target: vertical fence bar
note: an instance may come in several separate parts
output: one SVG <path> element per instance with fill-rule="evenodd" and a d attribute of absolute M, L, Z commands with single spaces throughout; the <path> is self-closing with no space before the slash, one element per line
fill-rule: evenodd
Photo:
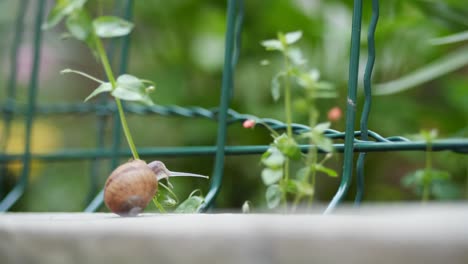
<path fill-rule="evenodd" d="M 349 70 L 348 91 L 346 113 L 346 121 L 344 159 L 343 172 L 341 182 L 337 192 L 328 206 L 324 213 L 326 214 L 331 213 L 347 193 L 351 182 L 353 168 L 354 134 L 356 103 L 359 68 L 360 40 L 362 15 L 362 0 L 354 0 L 354 7 L 352 24 L 351 47 Z"/>
<path fill-rule="evenodd" d="M 200 211 L 205 211 L 213 206 L 214 201 L 220 190 L 223 176 L 225 152 L 224 148 L 226 140 L 227 119 L 227 115 L 231 93 L 233 86 L 233 77 L 235 65 L 233 63 L 236 59 L 234 55 L 236 30 L 236 10 L 242 11 L 244 10 L 239 10 L 241 0 L 228 0 L 226 33 L 223 75 L 220 104 L 218 115 L 218 129 L 216 146 L 217 146 L 214 169 L 209 191 L 205 198 L 205 202 Z M 240 26 L 237 30 L 240 36 Z M 242 15 L 237 18 L 242 18 Z"/>
<path fill-rule="evenodd" d="M 371 83 L 372 73 L 374 65 L 375 59 L 375 33 L 379 16 L 379 0 L 372 0 L 372 13 L 371 22 L 369 26 L 368 37 L 368 58 L 364 76 L 364 91 L 365 99 L 362 113 L 360 122 L 361 136 L 361 140 L 368 140 L 368 120 L 371 107 L 372 96 L 371 95 Z M 358 157 L 356 166 L 357 170 L 357 188 L 355 200 L 355 204 L 359 205 L 362 199 L 364 192 L 364 163 L 366 155 L 366 152 L 361 152 Z"/>
<path fill-rule="evenodd" d="M 9 210 L 22 195 L 28 183 L 28 179 L 30 171 L 31 157 L 31 143 L 33 123 L 35 115 L 39 68 L 40 64 L 40 56 L 42 37 L 42 32 L 41 27 L 43 20 L 45 5 L 45 0 L 39 0 L 37 3 L 37 10 L 34 29 L 34 44 L 33 63 L 28 94 L 28 104 L 26 112 L 25 129 L 26 134 L 25 137 L 25 145 L 23 159 L 22 158 L 23 167 L 19 182 L 16 185 L 5 197 L 0 204 L 0 211 L 3 212 Z"/>
<path fill-rule="evenodd" d="M 15 103 L 16 95 L 17 78 L 18 62 L 18 52 L 22 39 L 24 27 L 24 20 L 28 5 L 29 0 L 22 0 L 19 2 L 15 24 L 15 32 L 14 34 L 12 50 L 10 54 L 10 73 L 7 85 L 5 108 L 3 109 L 3 126 L 2 131 L 3 138 L 0 139 L 0 152 L 2 153 L 6 152 L 11 129 L 11 125 L 14 115 L 14 110 L 16 106 L 16 101 Z M 6 191 L 5 186 L 6 182 L 5 182 L 7 174 L 7 161 L 0 163 L 0 200 Z"/>

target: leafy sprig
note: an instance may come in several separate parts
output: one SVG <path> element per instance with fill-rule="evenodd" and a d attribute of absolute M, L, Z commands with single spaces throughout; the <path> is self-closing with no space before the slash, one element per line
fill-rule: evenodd
<path fill-rule="evenodd" d="M 324 135 L 325 130 L 330 127 L 330 123 L 317 123 L 318 115 L 315 105 L 316 98 L 328 98 L 336 96 L 335 88 L 330 83 L 321 81 L 319 72 L 315 69 L 309 69 L 305 67 L 307 62 L 300 49 L 294 46 L 302 37 L 301 30 L 284 34 L 278 33 L 277 38 L 260 42 L 269 51 L 277 51 L 282 54 L 284 61 L 283 68 L 274 75 L 271 82 L 271 93 L 274 101 L 278 101 L 283 93 L 286 121 L 286 133 L 280 134 L 272 132 L 273 141 L 268 149 L 262 156 L 261 161 L 265 167 L 262 171 L 261 176 L 263 183 L 267 186 L 266 195 L 267 207 L 276 208 L 283 202 L 287 209 L 287 200 L 290 195 L 294 196 L 293 211 L 303 198 L 308 196 L 311 203 L 315 192 L 315 177 L 318 171 L 335 178 L 338 174 L 333 170 L 324 166 L 324 162 L 330 158 L 333 151 L 332 141 Z M 293 86 L 299 88 L 304 95 L 298 99 L 299 103 L 306 105 L 305 110 L 309 116 L 310 132 L 299 135 L 297 139 L 307 139 L 311 147 L 306 156 L 302 155 L 300 148 L 292 132 L 291 90 Z M 290 177 L 290 161 L 302 161 L 303 165 L 296 173 L 294 177 Z M 317 162 L 318 148 L 330 153 L 321 161 Z M 269 65 L 269 61 L 263 60 L 261 65 Z"/>

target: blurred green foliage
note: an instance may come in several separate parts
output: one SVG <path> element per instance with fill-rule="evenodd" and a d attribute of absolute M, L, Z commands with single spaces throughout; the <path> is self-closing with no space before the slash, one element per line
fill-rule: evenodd
<path fill-rule="evenodd" d="M 157 88 L 152 98 L 158 104 L 195 105 L 210 108 L 218 105 L 222 74 L 226 1 L 206 0 L 185 0 L 169 1 L 155 0 L 151 1 L 135 1 L 134 21 L 136 28 L 132 34 L 131 55 L 128 73 L 157 82 Z M 275 36 L 278 31 L 287 32 L 301 29 L 304 35 L 300 45 L 310 66 L 320 70 L 322 78 L 335 84 L 340 95 L 335 99 L 317 102 L 322 118 L 332 106 L 345 106 L 352 11 L 352 0 L 272 0 L 268 1 L 245 1 L 246 8 L 241 56 L 236 70 L 235 89 L 231 107 L 240 112 L 284 120 L 281 103 L 274 104 L 270 94 L 270 79 L 281 62 L 280 57 L 270 57 L 259 43 Z M 438 1 L 434 0 L 386 0 L 381 2 L 381 13 L 376 35 L 377 55 L 373 83 L 387 84 L 417 71 L 425 71 L 430 64 L 453 52 L 462 52 L 466 56 L 468 41 L 458 41 L 442 45 L 431 45 L 434 39 L 468 31 L 468 7 L 463 1 L 453 0 Z M 371 129 L 385 136 L 414 134 L 423 129 L 437 128 L 441 137 L 468 137 L 468 67 L 464 63 L 441 75 L 431 74 L 416 86 L 394 93 L 374 97 L 369 125 Z M 45 31 L 38 101 L 40 105 L 59 103 L 79 103 L 95 88 L 94 84 L 78 77 L 60 75 L 58 70 L 69 67 L 103 77 L 104 73 L 84 45 L 71 40 L 62 40 L 59 34 L 65 30 L 59 27 L 56 31 Z M 68 161 L 39 164 L 32 172 L 31 182 L 25 195 L 13 209 L 22 211 L 76 211 L 85 208 L 91 161 Z M 210 145 L 215 144 L 216 124 L 207 120 L 130 115 L 128 119 L 138 147 Z M 389 201 L 418 199 L 410 190 L 400 185 L 400 179 L 408 173 L 424 167 L 424 153 L 420 152 L 369 153 L 366 164 L 365 201 Z M 253 208 L 264 208 L 264 187 L 260 177 L 261 167 L 258 156 L 235 156 L 226 158 L 225 175 L 222 191 L 217 201 L 217 207 L 240 209 L 245 200 L 250 200 Z M 97 120 L 94 115 L 66 115 L 42 116 L 37 119 L 32 142 L 42 142 L 49 131 L 60 132 L 53 144 L 39 145 L 32 151 L 47 152 L 64 149 L 90 149 L 95 147 Z M 19 1 L 0 1 L 0 58 L 2 70 L 0 76 L 0 100 L 4 102 L 15 15 Z M 460 192 L 454 199 L 466 199 L 468 194 L 468 156 L 444 152 L 433 154 L 433 167 L 448 171 Z M 25 24 L 24 41 L 20 48 L 18 102 L 25 105 L 31 55 L 31 44 L 35 1 L 32 1 Z M 271 141 L 268 131 L 262 129 L 246 130 L 238 123 L 228 129 L 228 145 L 267 144 Z M 170 169 L 211 175 L 213 157 L 162 158 Z M 339 180 L 335 178 L 318 177 L 316 198 L 323 202 L 328 202 L 336 190 Z M 183 180 L 173 179 L 177 194 L 186 197 L 192 189 L 201 188 L 205 194 L 208 186 L 204 180 Z M 123 1 L 89 1 L 95 13 L 111 14 L 123 6 Z M 362 70 L 366 59 L 366 29 L 370 15 L 370 3 L 366 2 L 363 25 L 362 48 Z M 102 185 L 111 168 L 108 160 L 100 164 L 99 181 Z M 329 163 L 336 170 L 341 171 L 341 155 Z M 307 123 L 306 116 L 294 112 L 294 122 Z M 14 133 L 11 140 L 21 150 L 21 135 Z M 263 68 L 259 63 L 268 56 L 272 65 Z M 14 182 L 15 169 L 9 169 L 9 186 Z M 344 120 L 334 123 L 334 129 L 343 130 Z M 16 115 L 14 122 L 21 128 L 23 120 L 22 116 Z M 106 133 L 112 133 L 112 120 L 106 124 Z M 114 59 L 115 70 L 120 60 Z M 352 200 L 353 188 L 348 196 Z M 105 141 L 110 145 L 110 137 Z"/>

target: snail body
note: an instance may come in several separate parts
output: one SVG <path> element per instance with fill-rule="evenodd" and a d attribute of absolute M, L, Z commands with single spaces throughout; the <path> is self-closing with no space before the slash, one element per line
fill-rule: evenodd
<path fill-rule="evenodd" d="M 128 162 L 121 165 L 114 170 L 108 178 L 105 184 L 104 191 L 104 201 L 107 207 L 113 212 L 122 216 L 135 216 L 142 212 L 155 195 L 158 189 L 158 180 L 174 176 L 185 176 L 209 178 L 205 176 L 191 173 L 175 172 L 169 171 L 161 161 L 154 161 L 148 164 L 145 161 L 136 159 Z"/>
<path fill-rule="evenodd" d="M 114 170 L 108 178 L 105 184 L 104 191 L 104 200 L 107 207 L 113 212 L 122 216 L 135 216 L 142 212 L 157 192 L 158 182 L 155 174 L 147 164 L 141 160 L 134 160 L 121 165 Z"/>

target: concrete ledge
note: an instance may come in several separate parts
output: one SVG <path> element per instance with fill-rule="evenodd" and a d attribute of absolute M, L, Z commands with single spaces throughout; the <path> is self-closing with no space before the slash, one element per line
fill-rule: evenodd
<path fill-rule="evenodd" d="M 146 214 L 135 218 L 122 218 L 112 214 L 60 213 L 14 213 L 0 214 L 0 263 L 156 263 L 257 263 L 390 263 L 407 263 L 418 264 L 441 263 L 468 264 L 468 205 L 430 205 L 432 206 L 380 207 L 363 208 L 358 210 L 346 209 L 330 216 L 301 214 L 293 215 L 253 214 L 249 215 L 233 214 L 169 215 Z"/>

